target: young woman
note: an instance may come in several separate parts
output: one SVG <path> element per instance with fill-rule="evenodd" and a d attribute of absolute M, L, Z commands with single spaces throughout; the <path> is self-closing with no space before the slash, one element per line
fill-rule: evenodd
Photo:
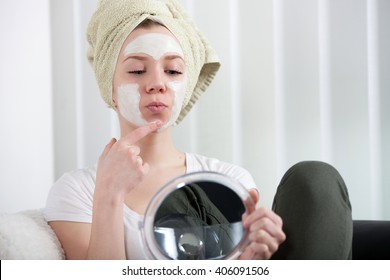
<path fill-rule="evenodd" d="M 58 237 L 68 259 L 147 259 L 142 243 L 138 225 L 152 196 L 168 181 L 178 176 L 195 171 L 216 171 L 235 178 L 248 188 L 255 202 L 259 199 L 256 186 L 250 174 L 243 168 L 199 155 L 179 151 L 173 144 L 171 136 L 172 125 L 182 119 L 211 81 L 220 65 L 210 46 L 191 20 L 176 1 L 118 0 L 101 1 L 89 25 L 88 36 L 91 47 L 88 55 L 95 72 L 103 98 L 117 112 L 121 135 L 120 139 L 112 139 L 104 149 L 96 166 L 67 173 L 56 182 L 49 195 L 45 215 Z M 282 227 L 282 220 L 274 211 L 264 208 L 259 208 L 243 218 L 243 225 L 249 232 L 249 244 L 240 259 L 269 259 L 277 250 L 286 237 Z"/>

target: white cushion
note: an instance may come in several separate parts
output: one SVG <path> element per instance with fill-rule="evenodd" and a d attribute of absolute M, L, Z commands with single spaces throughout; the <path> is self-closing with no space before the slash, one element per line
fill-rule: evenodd
<path fill-rule="evenodd" d="M 35 209 L 11 214 L 5 213 L 0 213 L 0 259 L 4 260 L 8 259 L 19 260 L 25 259 L 30 260 L 53 260 L 64 259 L 64 253 L 58 240 L 54 232 L 44 219 L 42 209 Z"/>

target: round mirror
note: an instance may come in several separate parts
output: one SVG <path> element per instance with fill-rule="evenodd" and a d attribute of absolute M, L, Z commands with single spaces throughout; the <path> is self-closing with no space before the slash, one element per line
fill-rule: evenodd
<path fill-rule="evenodd" d="M 215 259 L 232 259 L 237 257 L 245 247 L 248 235 L 242 225 L 242 215 L 246 212 L 250 213 L 255 208 L 248 191 L 237 181 L 220 173 L 208 172 L 199 172 L 184 175 L 169 182 L 153 197 L 146 211 L 142 231 L 145 244 L 152 258 L 157 259 L 192 260 Z"/>

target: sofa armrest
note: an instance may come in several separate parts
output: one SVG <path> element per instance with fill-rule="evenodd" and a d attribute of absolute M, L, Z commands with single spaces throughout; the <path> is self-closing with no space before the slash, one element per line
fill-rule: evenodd
<path fill-rule="evenodd" d="M 353 259 L 362 260 L 390 260 L 390 221 L 358 220 L 353 220 L 353 234 L 352 257 Z"/>
<path fill-rule="evenodd" d="M 31 210 L 15 213 L 0 213 L 0 259 L 5 260 L 7 259 L 20 260 L 24 259 L 29 260 L 43 260 L 64 259 L 64 254 L 59 241 L 54 232 L 44 219 L 42 209 Z"/>

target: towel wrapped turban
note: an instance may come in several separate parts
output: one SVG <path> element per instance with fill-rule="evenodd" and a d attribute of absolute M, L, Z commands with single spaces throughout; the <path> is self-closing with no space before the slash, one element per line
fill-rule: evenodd
<path fill-rule="evenodd" d="M 130 33 L 142 22 L 147 19 L 158 22 L 166 27 L 178 40 L 182 47 L 186 64 L 188 81 L 186 94 L 181 111 L 176 123 L 180 122 L 190 110 L 194 104 L 212 81 L 220 65 L 219 60 L 217 55 L 191 18 L 177 1 L 173 0 L 100 0 L 99 4 L 89 23 L 87 31 L 87 37 L 89 44 L 87 55 L 89 61 L 93 67 L 100 91 L 103 99 L 110 107 L 114 106 L 112 98 L 112 82 L 117 61 L 122 45 Z"/>

